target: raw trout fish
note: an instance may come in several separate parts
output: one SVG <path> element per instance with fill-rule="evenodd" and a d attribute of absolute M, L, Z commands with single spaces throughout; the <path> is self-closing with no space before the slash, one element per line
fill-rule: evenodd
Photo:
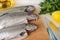
<path fill-rule="evenodd" d="M 13 25 L 13 26 L 1 29 L 0 30 L 0 40 L 6 40 L 15 38 L 17 36 L 18 37 L 19 35 L 20 39 L 22 39 L 28 36 L 26 29 L 25 31 L 25 26 L 27 25 L 23 24 L 16 24 L 18 25 Z"/>
<path fill-rule="evenodd" d="M 1 16 L 0 17 L 0 29 L 5 28 L 3 27 L 8 27 L 12 25 L 15 25 L 19 23 L 22 24 L 23 23 L 27 23 L 26 17 L 26 13 L 24 12 L 17 12 L 13 13 L 9 13 L 11 14 L 7 13 Z"/>

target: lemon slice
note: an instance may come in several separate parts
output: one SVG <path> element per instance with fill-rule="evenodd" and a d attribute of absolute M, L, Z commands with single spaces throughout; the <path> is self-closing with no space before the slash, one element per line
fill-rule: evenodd
<path fill-rule="evenodd" d="M 50 28 L 57 32 L 60 30 L 51 22 L 49 22 Z"/>
<path fill-rule="evenodd" d="M 9 0 L 6 2 L 1 2 L 0 5 L 0 10 L 3 10 L 8 9 L 14 6 L 15 5 L 15 1 L 13 0 Z"/>

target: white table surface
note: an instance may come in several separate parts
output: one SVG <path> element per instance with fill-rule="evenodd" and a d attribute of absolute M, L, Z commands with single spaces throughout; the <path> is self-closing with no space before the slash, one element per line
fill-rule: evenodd
<path fill-rule="evenodd" d="M 44 0 L 15 0 L 17 4 L 21 4 L 30 5 L 38 4 Z"/>

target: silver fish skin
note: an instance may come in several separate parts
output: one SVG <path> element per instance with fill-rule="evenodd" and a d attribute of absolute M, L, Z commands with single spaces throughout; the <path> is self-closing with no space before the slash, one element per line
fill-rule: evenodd
<path fill-rule="evenodd" d="M 6 13 L 18 12 L 24 12 L 26 8 L 26 6 L 20 6 L 16 7 L 13 7 L 9 9 L 5 10 L 0 10 L 0 15 L 2 15 Z"/>
<path fill-rule="evenodd" d="M 33 24 L 27 24 L 25 28 L 27 31 L 33 31 L 37 29 L 38 28 L 37 25 Z"/>
<path fill-rule="evenodd" d="M 14 13 L 6 14 L 0 17 L 0 29 L 5 28 L 3 27 L 7 27 L 18 24 L 18 23 L 22 24 L 23 23 L 27 23 L 26 17 L 28 16 L 23 12 L 16 12 Z"/>
<path fill-rule="evenodd" d="M 5 10 L 0 10 L 0 15 L 2 15 L 6 13 L 10 13 L 17 12 L 27 12 L 24 10 L 29 9 L 29 11 L 33 11 L 31 10 L 33 7 L 34 10 L 34 6 L 33 5 L 29 5 L 27 6 L 19 6 L 13 7 L 9 9 Z M 31 9 L 30 8 L 31 6 Z"/>
<path fill-rule="evenodd" d="M 38 19 L 38 16 L 36 14 L 30 13 L 27 15 L 27 20 L 31 20 Z"/>
<path fill-rule="evenodd" d="M 19 24 L 21 25 L 13 25 L 13 26 L 2 29 L 0 29 L 0 40 L 5 39 L 3 40 L 7 39 L 5 40 L 15 38 L 17 36 L 21 37 L 19 38 L 22 39 L 28 36 L 27 31 L 26 33 L 25 26 L 27 25 L 23 24 Z"/>

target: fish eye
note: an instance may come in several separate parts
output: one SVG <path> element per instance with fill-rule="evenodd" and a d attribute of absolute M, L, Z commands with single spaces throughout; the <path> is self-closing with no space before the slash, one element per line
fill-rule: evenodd
<path fill-rule="evenodd" d="M 20 36 L 22 36 L 26 33 L 24 32 L 22 32 L 21 31 Z"/>

